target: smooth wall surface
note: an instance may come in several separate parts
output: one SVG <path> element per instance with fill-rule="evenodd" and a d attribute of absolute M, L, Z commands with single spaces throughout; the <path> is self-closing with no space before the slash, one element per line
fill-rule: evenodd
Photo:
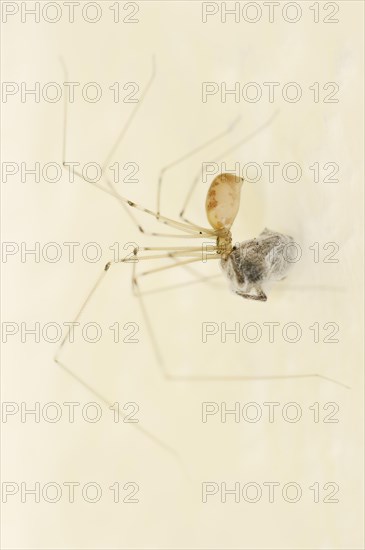
<path fill-rule="evenodd" d="M 363 2 L 80 2 L 2 2 L 2 213 L 3 257 L 2 478 L 3 548 L 16 549 L 264 549 L 362 548 L 363 356 L 362 232 L 363 228 Z M 201 247 L 200 239 L 148 235 L 148 231 L 181 235 L 178 229 L 156 222 L 153 216 L 123 206 L 113 197 L 62 168 L 65 93 L 68 107 L 65 158 L 90 178 L 99 176 L 92 168 L 108 160 L 104 175 L 116 179 L 117 193 L 155 212 L 159 174 L 165 168 L 161 191 L 161 214 L 177 221 L 192 183 L 197 182 L 186 209 L 186 218 L 206 228 L 205 196 L 213 176 L 230 169 L 244 176 L 240 210 L 232 230 L 234 243 L 256 237 L 265 227 L 293 236 L 299 257 L 284 280 L 265 287 L 267 303 L 245 300 L 232 293 L 217 261 L 202 261 L 139 277 L 143 304 L 132 294 L 132 263 L 115 265 L 106 274 L 75 324 L 73 343 L 66 331 L 109 260 L 133 254 L 134 247 Z M 135 263 L 136 274 L 174 264 L 169 258 Z M 63 368 L 52 360 L 64 336 L 67 341 L 59 355 Z M 39 162 L 39 178 L 31 172 Z"/>

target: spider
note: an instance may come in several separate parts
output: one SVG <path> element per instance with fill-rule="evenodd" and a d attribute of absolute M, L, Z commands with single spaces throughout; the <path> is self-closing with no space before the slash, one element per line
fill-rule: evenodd
<path fill-rule="evenodd" d="M 77 321 L 109 270 L 118 263 L 132 263 L 132 287 L 135 295 L 139 300 L 142 312 L 163 376 L 170 381 L 237 381 L 242 380 L 308 378 L 316 377 L 342 385 L 340 382 L 319 374 L 300 374 L 272 375 L 256 377 L 248 376 L 174 376 L 166 370 L 142 296 L 139 284 L 139 279 L 158 272 L 177 267 L 184 267 L 196 262 L 210 260 L 219 260 L 222 269 L 229 281 L 233 292 L 241 298 L 264 302 L 268 299 L 262 287 L 268 282 L 285 278 L 291 263 L 288 252 L 290 244 L 294 242 L 291 237 L 265 228 L 257 238 L 233 245 L 231 229 L 239 210 L 241 189 L 244 178 L 231 173 L 224 173 L 215 177 L 208 190 L 205 205 L 209 228 L 198 225 L 185 218 L 185 210 L 199 179 L 199 174 L 195 177 L 186 199 L 178 220 L 163 216 L 160 211 L 161 193 L 164 173 L 169 169 L 222 137 L 233 129 L 236 121 L 226 130 L 164 168 L 160 172 L 157 189 L 157 202 L 155 211 L 149 209 L 120 195 L 114 184 L 108 177 L 104 176 L 106 187 L 87 179 L 75 170 L 74 173 L 88 183 L 109 194 L 120 203 L 142 234 L 157 237 L 200 239 L 204 241 L 203 246 L 165 247 L 146 246 L 135 248 L 133 252 L 133 260 L 125 258 L 108 261 L 102 272 L 81 306 L 74 320 Z M 155 74 L 155 64 L 149 80 L 142 92 L 140 100 L 134 108 L 102 166 L 103 173 L 135 116 L 153 81 Z M 133 215 L 133 211 L 140 211 L 160 224 L 173 228 L 175 233 L 147 232 Z M 86 386 L 100 399 L 110 404 L 100 393 L 75 375 L 59 358 L 70 332 L 70 328 L 64 336 L 54 358 L 55 362 L 69 372 L 73 377 Z M 164 258 L 173 260 L 171 264 L 147 270 L 136 275 L 136 263 Z M 267 122 L 232 146 L 221 156 L 223 157 L 253 137 L 271 123 L 277 112 Z M 64 111 L 63 157 L 63 166 L 69 169 L 66 160 L 67 100 L 65 96 Z M 140 426 L 135 426 L 165 447 L 167 446 Z M 65 81 L 67 81 L 67 70 L 62 60 Z M 204 247 L 209 240 L 209 248 Z"/>

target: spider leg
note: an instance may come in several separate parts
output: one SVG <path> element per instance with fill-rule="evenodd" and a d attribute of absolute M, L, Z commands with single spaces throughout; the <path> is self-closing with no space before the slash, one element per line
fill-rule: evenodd
<path fill-rule="evenodd" d="M 141 291 L 139 283 L 139 279 L 143 276 L 175 266 L 165 266 L 165 267 L 147 271 L 137 275 L 134 270 L 133 281 L 134 291 L 139 301 L 142 313 L 154 350 L 156 358 L 165 379 L 171 382 L 179 382 L 183 381 L 188 382 L 204 383 L 211 382 L 229 382 L 250 381 L 273 380 L 293 379 L 316 378 L 334 383 L 348 389 L 348 386 L 332 378 L 315 373 L 305 374 L 281 375 L 247 376 L 202 376 L 180 375 L 176 376 L 170 373 L 166 368 L 153 328 L 147 309 L 144 302 L 143 295 L 151 293 Z M 242 297 L 263 301 L 265 294 L 262 292 L 261 298 L 259 295 L 248 294 L 247 296 L 241 293 Z M 190 258 L 185 261 L 178 262 L 181 266 L 190 264 L 199 259 Z M 211 256 L 206 259 L 221 259 L 218 253 L 217 256 Z"/>
<path fill-rule="evenodd" d="M 68 121 L 68 109 L 67 96 L 65 93 L 63 128 L 62 161 L 63 166 L 68 169 L 70 173 L 74 174 L 81 178 L 86 182 L 92 185 L 102 191 L 110 195 L 120 202 L 123 207 L 128 213 L 141 232 L 146 233 L 132 214 L 129 208 L 134 208 L 152 216 L 161 223 L 175 228 L 193 238 L 201 236 L 205 238 L 216 235 L 213 230 L 192 224 L 188 224 L 162 216 L 120 195 L 115 187 L 108 178 L 104 178 L 108 186 L 107 188 L 103 187 L 100 183 L 88 180 L 81 174 L 75 170 L 71 170 L 70 164 L 66 160 L 67 133 Z M 122 140 L 129 126 L 134 118 L 141 103 L 140 101 L 134 109 L 110 151 L 103 165 L 102 174 L 109 160 Z M 149 81 L 142 94 L 141 100 L 143 100 L 154 78 L 155 70 L 153 65 L 153 71 Z M 62 59 L 61 59 L 65 80 L 68 81 L 68 74 L 67 69 Z"/>
<path fill-rule="evenodd" d="M 238 121 L 240 117 L 237 117 L 230 125 L 227 129 L 221 132 L 217 135 L 204 143 L 196 147 L 174 161 L 165 166 L 161 169 L 158 181 L 157 196 L 157 201 L 156 210 L 158 215 L 160 215 L 161 205 L 162 186 L 164 175 L 165 177 L 166 172 L 205 148 L 214 143 L 223 137 L 231 132 Z"/>
<path fill-rule="evenodd" d="M 249 141 L 271 124 L 274 119 L 277 116 L 278 112 L 277 110 L 269 119 L 254 131 L 247 135 L 242 138 L 222 153 L 220 153 L 217 157 L 213 158 L 212 162 L 217 162 L 223 159 L 229 154 L 245 143 Z M 188 219 L 185 216 L 185 211 L 190 201 L 198 183 L 200 179 L 201 173 L 201 169 L 193 179 L 193 180 L 189 190 L 185 199 L 183 207 L 179 215 L 180 219 L 181 219 L 187 223 L 190 223 Z"/>

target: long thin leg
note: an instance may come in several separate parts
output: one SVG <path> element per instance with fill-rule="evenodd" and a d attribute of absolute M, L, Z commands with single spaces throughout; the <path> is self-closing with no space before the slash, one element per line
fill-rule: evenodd
<path fill-rule="evenodd" d="M 155 68 L 155 60 L 153 56 L 152 63 L 152 73 L 144 89 L 138 102 L 135 106 L 125 124 L 111 148 L 102 165 L 102 173 L 105 174 L 107 167 L 113 156 L 123 140 L 136 115 L 144 100 L 154 80 L 156 71 Z M 129 210 L 123 202 L 122 204 L 123 207 L 132 221 L 142 233 L 147 233 L 137 220 L 130 209 Z M 117 194 L 119 194 L 117 189 L 109 177 L 105 175 L 104 178 L 109 188 Z"/>
<path fill-rule="evenodd" d="M 62 162 L 63 166 L 71 172 L 70 167 L 66 160 L 66 147 L 67 139 L 68 117 L 68 103 L 66 93 L 64 96 L 64 112 L 63 131 Z M 73 173 L 88 183 L 93 185 L 100 190 L 105 192 L 117 199 L 118 194 L 116 189 L 104 175 L 105 169 L 105 165 L 109 160 L 109 154 L 107 158 L 104 162 L 102 169 L 102 175 L 108 185 L 110 192 L 98 183 L 87 180 L 82 174 L 74 170 Z M 119 201 L 121 205 L 133 222 L 139 224 L 129 209 L 124 203 Z M 64 58 L 59 58 L 63 69 L 65 82 L 68 82 L 68 71 L 63 59 Z M 118 145 L 128 126 L 131 120 L 128 120 L 122 131 L 122 134 L 112 148 L 111 152 L 113 152 L 115 147 Z M 133 119 L 140 104 L 138 102 L 129 119 Z M 142 95 L 143 98 L 148 89 L 150 83 L 148 83 L 145 91 Z"/>
<path fill-rule="evenodd" d="M 180 260 L 172 264 L 162 266 L 154 269 L 150 269 L 147 271 L 143 271 L 137 275 L 136 272 L 136 263 L 133 264 L 133 268 L 132 283 L 134 294 L 138 296 L 145 293 L 140 292 L 139 287 L 138 289 L 137 279 L 163 271 L 165 271 L 168 269 L 172 269 L 176 267 L 180 267 L 185 266 L 194 262 L 198 262 L 201 258 L 189 258 L 186 260 Z"/>
<path fill-rule="evenodd" d="M 217 162 L 222 159 L 228 154 L 235 150 L 239 147 L 253 138 L 263 130 L 270 125 L 279 112 L 277 110 L 264 124 L 259 127 L 254 131 L 244 137 L 212 160 L 212 162 Z M 190 223 L 185 216 L 185 211 L 190 201 L 194 191 L 197 185 L 201 175 L 201 169 L 199 171 L 193 180 L 190 188 L 188 192 L 182 209 L 179 215 L 181 219 L 188 223 Z"/>
<path fill-rule="evenodd" d="M 112 194 L 110 193 L 115 199 L 119 195 L 118 191 L 105 173 L 108 164 L 112 156 L 124 137 L 147 93 L 153 81 L 155 74 L 155 64 L 153 59 L 153 68 L 151 76 L 143 92 L 139 101 L 134 108 L 130 116 L 124 125 L 118 137 L 111 148 L 102 166 L 102 176 Z M 66 164 L 66 139 L 68 120 L 68 106 L 66 94 L 65 93 L 64 106 L 64 119 L 63 142 L 63 166 L 69 168 Z M 135 225 L 138 227 L 141 232 L 144 232 L 143 228 L 138 222 L 132 212 L 123 201 L 119 201 L 122 207 Z M 92 184 L 99 189 L 105 192 L 107 190 L 98 183 L 89 181 L 77 172 L 74 172 L 88 183 Z M 61 63 L 63 68 L 65 81 L 68 81 L 68 73 L 67 68 L 62 58 L 61 59 Z"/>
<path fill-rule="evenodd" d="M 142 104 L 152 84 L 155 77 L 156 70 L 155 69 L 155 60 L 153 56 L 152 61 L 152 71 L 149 79 L 143 91 L 139 100 L 136 104 L 125 124 L 114 143 L 106 157 L 102 165 L 102 172 L 106 169 L 108 164 L 111 160 L 114 154 L 124 138 L 129 128 Z M 111 181 L 110 184 L 112 186 Z"/>
<path fill-rule="evenodd" d="M 201 259 L 200 257 L 196 258 L 191 258 L 190 256 L 190 258 L 184 261 L 180 261 L 175 264 L 171 264 L 152 269 L 142 272 L 138 274 L 138 278 L 149 275 L 159 272 L 185 265 L 200 261 Z M 211 260 L 212 259 L 220 259 L 219 256 L 212 256 Z"/>
<path fill-rule="evenodd" d="M 139 289 L 138 278 L 134 273 L 133 280 L 133 284 L 136 288 L 142 312 L 152 343 L 157 359 L 165 379 L 176 382 L 182 381 L 201 382 L 236 382 L 236 381 L 272 379 L 311 378 L 315 377 L 330 381 L 345 387 L 345 385 L 332 379 L 316 374 L 300 375 L 284 375 L 253 377 L 251 376 L 220 377 L 182 376 L 172 376 L 166 369 L 163 362 L 162 356 L 157 343 L 147 311 L 142 298 L 142 294 Z M 71 370 L 60 360 L 60 356 L 68 338 L 69 338 L 72 324 L 70 325 L 54 357 L 55 362 L 66 372 L 95 395 L 99 399 L 111 407 L 111 403 L 98 391 Z M 81 315 L 103 281 L 112 264 L 121 262 L 108 262 L 83 302 L 76 315 L 74 322 L 77 322 Z M 179 457 L 173 449 L 167 445 L 152 433 L 139 424 L 133 424 L 135 428 L 152 441 L 175 457 L 179 461 Z M 196 258 L 190 258 L 179 263 L 184 265 L 200 260 Z M 219 255 L 216 257 L 211 256 L 207 259 L 219 259 Z M 121 418 L 125 417 L 121 411 Z"/>
<path fill-rule="evenodd" d="M 136 275 L 135 270 L 133 274 L 133 283 L 134 291 L 139 301 L 141 309 L 154 351 L 156 357 L 164 376 L 168 381 L 175 382 L 185 381 L 196 382 L 225 382 L 271 380 L 317 378 L 332 382 L 348 389 L 350 388 L 343 383 L 336 380 L 316 373 L 308 374 L 286 375 L 249 376 L 197 376 L 183 375 L 175 376 L 169 373 L 165 366 L 161 352 L 155 335 L 153 329 L 143 298 L 144 293 L 140 288 L 138 279 L 142 276 L 158 271 L 162 271 L 162 269 L 152 270 Z M 220 259 L 220 255 L 208 257 L 207 259 Z M 192 263 L 195 259 L 190 259 L 185 263 Z M 166 266 L 165 269 L 167 269 L 172 266 Z"/>
<path fill-rule="evenodd" d="M 180 289 L 184 287 L 192 285 L 201 283 L 205 283 L 212 284 L 212 279 L 223 278 L 221 273 L 214 274 L 216 275 L 205 276 L 197 272 L 192 268 L 184 261 L 179 260 L 171 255 L 171 259 L 176 267 L 180 267 L 188 273 L 194 277 L 194 279 L 185 282 L 169 285 L 165 285 L 161 287 L 148 291 L 140 291 L 142 295 L 153 294 L 167 291 Z M 136 262 L 133 263 L 132 284 L 132 289 L 134 294 L 136 295 L 136 291 L 135 287 L 134 282 L 136 275 Z M 139 276 L 146 276 L 153 273 L 143 272 L 145 273 L 139 273 Z"/>
<path fill-rule="evenodd" d="M 214 278 L 222 278 L 222 273 L 220 272 L 213 276 L 204 276 L 193 268 L 189 266 L 182 266 L 183 269 L 187 272 L 194 276 L 197 281 L 197 282 L 204 281 L 208 281 Z M 176 258 L 172 258 L 173 261 L 177 262 Z"/>
<path fill-rule="evenodd" d="M 133 285 L 135 293 L 139 299 L 140 305 L 147 329 L 159 364 L 165 378 L 172 381 L 215 381 L 223 381 L 256 380 L 281 379 L 318 378 L 330 381 L 345 388 L 350 389 L 346 385 L 336 380 L 316 373 L 301 375 L 280 375 L 260 376 L 256 377 L 250 376 L 236 376 L 232 377 L 220 376 L 197 377 L 191 376 L 173 376 L 166 370 L 160 350 L 142 297 L 143 293 L 140 289 L 138 281 L 139 277 L 174 267 L 177 265 L 168 265 L 141 273 L 137 276 L 133 270 Z M 168 258 L 179 254 L 170 252 L 170 254 L 150 256 L 145 256 L 138 258 L 139 260 L 146 259 Z M 252 294 L 245 296 L 242 292 L 241 296 L 262 300 L 265 295 L 261 289 L 257 286 L 258 295 L 254 298 Z M 200 257 L 196 258 L 190 257 L 179 265 L 194 263 L 192 262 L 200 261 Z M 116 262 L 109 262 L 105 267 L 105 272 L 109 269 L 112 263 L 126 263 L 126 259 L 123 259 Z M 220 254 L 207 256 L 206 260 L 216 260 L 220 259 Z M 189 253 L 194 255 L 194 252 Z"/>
<path fill-rule="evenodd" d="M 137 276 L 134 271 L 133 282 L 134 292 L 137 297 L 139 301 L 142 313 L 150 338 L 155 354 L 157 360 L 164 377 L 169 380 L 179 380 L 179 378 L 175 378 L 170 375 L 166 369 L 161 352 L 154 333 L 151 322 L 143 301 L 142 296 L 143 293 L 140 291 L 139 282 L 138 280 L 140 276 L 149 274 L 153 272 L 160 271 L 178 266 L 178 264 L 161 267 L 155 270 L 151 270 Z M 183 262 L 179 262 L 180 265 L 185 264 L 189 264 L 200 260 L 200 258 L 190 258 Z M 211 256 L 206 259 L 220 259 L 219 255 L 215 256 Z"/>
<path fill-rule="evenodd" d="M 111 266 L 120 263 L 131 263 L 130 259 L 123 258 L 115 261 L 112 260 L 108 262 L 87 295 L 77 313 L 73 322 L 77 322 L 88 304 L 101 284 L 105 277 L 107 272 L 110 270 Z M 60 363 L 59 358 L 63 348 L 70 336 L 71 328 L 72 325 L 70 325 L 67 330 L 55 354 L 54 359 L 56 363 Z M 172 257 L 172 253 L 152 256 L 152 258 L 146 256 L 138 258 L 139 262 L 141 260 L 153 259 L 168 258 Z M 190 263 L 195 262 L 201 259 L 193 257 L 188 259 L 183 262 L 186 263 Z M 177 264 L 166 266 L 167 267 L 176 267 Z M 215 259 L 215 257 L 211 256 L 206 259 Z"/>
<path fill-rule="evenodd" d="M 200 235 L 204 237 L 213 236 L 216 234 L 210 229 L 192 224 L 188 224 L 173 220 L 164 216 L 159 216 L 154 212 L 122 196 L 111 185 L 109 189 L 105 188 L 97 182 L 88 181 L 82 174 L 74 170 L 73 173 L 84 180 L 86 182 L 107 193 L 112 196 L 122 204 L 125 209 L 128 206 L 146 213 L 153 217 L 159 222 L 191 235 Z M 71 171 L 66 161 L 66 142 L 68 118 L 68 108 L 67 97 L 65 93 L 64 110 L 64 127 L 62 153 L 63 165 Z M 113 153 L 115 148 L 118 146 L 126 131 L 126 127 L 128 127 L 135 115 L 136 108 L 118 138 L 106 160 L 106 162 Z M 66 81 L 68 78 L 67 70 L 62 58 L 61 61 Z M 147 86 L 142 95 L 142 98 L 146 94 L 154 76 L 154 72 Z M 138 223 L 133 216 L 133 221 L 140 227 Z M 143 228 L 139 229 L 143 232 Z"/>
<path fill-rule="evenodd" d="M 58 348 L 54 357 L 55 363 L 82 385 L 94 394 L 96 398 L 105 403 L 109 408 L 113 404 L 99 392 L 65 365 L 60 359 L 60 355 L 70 335 L 71 326 L 70 324 Z M 175 450 L 161 440 L 151 432 L 147 430 L 141 425 L 138 423 L 131 424 L 140 432 L 147 437 L 153 442 L 175 457 L 175 459 L 180 460 Z M 106 276 L 107 270 L 104 269 L 89 292 L 77 313 L 72 325 L 77 322 L 90 301 Z M 125 419 L 127 415 L 122 412 L 123 411 L 118 410 L 119 416 L 123 419 Z"/>
<path fill-rule="evenodd" d="M 73 322 L 68 328 L 58 348 L 54 357 L 54 361 L 58 365 L 70 375 L 95 395 L 99 399 L 111 407 L 112 403 L 99 392 L 84 380 L 77 375 L 60 360 L 60 356 L 65 345 L 70 336 L 71 328 L 80 318 L 83 312 L 100 286 L 111 266 L 111 265 L 119 263 L 128 263 L 124 258 L 119 261 L 114 262 L 112 261 L 108 262 L 84 300 L 76 315 Z M 175 451 L 151 432 L 147 430 L 141 425 L 136 423 L 133 426 L 155 443 L 179 460 L 179 457 Z M 185 263 L 199 261 L 199 258 L 191 258 L 193 259 L 183 261 Z M 119 414 L 123 419 L 127 417 L 121 410 Z M 170 254 L 168 254 L 161 257 L 170 257 Z"/>
<path fill-rule="evenodd" d="M 162 187 L 163 179 L 167 171 L 171 169 L 205 148 L 214 143 L 223 137 L 231 132 L 237 123 L 240 117 L 237 117 L 229 126 L 227 129 L 200 145 L 196 147 L 174 161 L 165 166 L 161 169 L 158 181 L 157 196 L 157 200 L 156 211 L 158 216 L 160 215 L 161 207 L 161 201 Z"/>
<path fill-rule="evenodd" d="M 181 252 L 200 252 L 204 253 L 205 251 L 203 247 L 202 246 L 192 247 L 169 247 L 167 246 L 159 247 L 141 246 L 143 247 L 138 247 L 138 251 L 171 251 L 173 256 Z M 218 250 L 218 247 L 209 243 L 210 249 L 209 247 L 209 251 L 214 251 Z"/>
<path fill-rule="evenodd" d="M 76 374 L 61 361 L 56 358 L 54 359 L 58 366 L 62 368 L 66 372 L 74 379 L 93 394 L 94 394 L 97 399 L 105 403 L 109 409 L 113 406 L 112 401 L 110 401 L 98 391 L 84 380 Z M 140 423 L 132 423 L 133 427 L 153 442 L 173 456 L 180 462 L 179 456 L 173 448 L 168 445 L 163 441 L 148 430 L 143 427 Z M 118 408 L 118 413 L 119 417 L 123 420 L 128 416 Z"/>
<path fill-rule="evenodd" d="M 157 217 L 156 213 L 115 193 L 111 190 L 105 188 L 98 183 L 86 180 L 83 175 L 74 170 L 73 169 L 72 173 L 106 193 L 112 196 L 121 203 L 126 204 L 131 208 L 135 208 L 154 217 L 158 222 L 175 228 L 183 232 L 187 233 L 187 238 L 191 237 L 198 238 L 207 238 L 216 239 L 217 233 L 210 229 L 190 224 L 183 223 L 163 216 Z M 150 233 L 151 235 L 166 236 L 174 236 L 176 235 Z M 63 165 L 70 170 L 65 161 L 64 161 Z"/>
<path fill-rule="evenodd" d="M 175 251 L 177 252 L 172 251 L 168 253 L 162 254 L 158 254 L 142 256 L 137 256 L 135 251 L 135 255 L 133 258 L 127 257 L 116 260 L 110 261 L 107 263 L 104 269 L 107 271 L 113 263 L 136 263 L 140 261 L 151 260 L 163 259 L 167 259 L 175 257 L 190 257 L 194 261 L 204 261 L 214 259 L 219 259 L 222 257 L 218 254 L 213 254 L 207 255 L 202 257 L 202 253 L 200 249 L 197 251 L 186 249 L 185 250 Z M 175 265 L 173 264 L 167 267 L 175 267 Z M 210 252 L 214 252 L 213 248 Z"/>
<path fill-rule="evenodd" d="M 172 290 L 179 290 L 186 287 L 198 284 L 207 283 L 211 283 L 212 280 L 221 277 L 219 273 L 214 275 L 203 277 L 205 276 L 201 276 L 196 278 L 189 281 L 184 282 L 170 285 L 166 285 L 150 290 L 141 290 L 139 291 L 141 295 L 147 295 L 156 294 L 162 292 L 166 292 Z M 183 264 L 178 267 L 187 267 L 187 264 Z M 137 295 L 135 291 L 134 289 L 134 294 Z M 144 275 L 148 275 L 145 272 Z"/>

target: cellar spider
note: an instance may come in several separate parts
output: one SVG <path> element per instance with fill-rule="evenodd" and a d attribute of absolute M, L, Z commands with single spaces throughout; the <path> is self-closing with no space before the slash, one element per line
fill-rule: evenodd
<path fill-rule="evenodd" d="M 284 278 L 290 265 L 285 249 L 294 241 L 291 237 L 266 229 L 255 239 L 245 241 L 233 247 L 232 241 L 231 228 L 239 209 L 241 187 L 244 179 L 231 173 L 217 175 L 212 182 L 208 190 L 205 204 L 209 228 L 198 225 L 185 218 L 185 211 L 199 180 L 199 172 L 192 183 L 179 216 L 180 220 L 173 219 L 161 214 L 161 199 L 164 175 L 170 169 L 228 134 L 233 128 L 236 121 L 224 131 L 161 169 L 157 185 L 157 198 L 155 211 L 149 209 L 120 195 L 112 181 L 105 174 L 105 170 L 135 117 L 155 77 L 155 66 L 153 62 L 153 68 L 150 78 L 142 91 L 140 100 L 135 106 L 102 165 L 102 173 L 107 187 L 86 179 L 82 174 L 74 170 L 77 176 L 117 200 L 142 234 L 157 237 L 200 239 L 210 242 L 209 253 L 205 253 L 204 260 L 218 260 L 231 285 L 231 289 L 238 297 L 263 302 L 268 300 L 262 286 L 267 282 Z M 145 306 L 139 280 L 155 273 L 178 267 L 188 267 L 193 263 L 201 261 L 204 254 L 203 246 L 173 246 L 167 247 L 143 246 L 134 249 L 132 262 L 128 257 L 109 261 L 106 265 L 81 305 L 74 320 L 76 322 L 112 267 L 124 263 L 132 263 L 132 284 L 133 292 L 139 302 L 144 320 L 163 376 L 168 381 L 190 381 L 199 382 L 318 378 L 347 387 L 340 382 L 326 376 L 315 373 L 307 374 L 252 376 L 173 376 L 166 368 L 156 340 L 147 310 Z M 173 229 L 175 233 L 147 232 L 134 216 L 133 211 L 139 211 L 160 224 Z M 54 358 L 55 362 L 62 367 L 103 401 L 110 404 L 102 395 L 74 373 L 59 358 L 70 333 L 71 326 L 63 338 Z M 137 274 L 136 262 L 158 259 L 171 259 L 171 264 L 147 270 Z M 277 112 L 270 119 L 257 129 L 234 144 L 214 161 L 219 160 L 252 138 L 270 124 Z M 64 108 L 64 126 L 62 151 L 63 167 L 70 169 L 66 162 L 66 143 L 68 119 L 67 108 L 67 99 L 65 95 Z M 134 424 L 137 428 L 171 452 L 174 452 L 168 446 L 138 424 Z M 69 80 L 66 67 L 62 59 L 65 81 Z M 206 276 L 202 280 L 211 278 Z"/>

